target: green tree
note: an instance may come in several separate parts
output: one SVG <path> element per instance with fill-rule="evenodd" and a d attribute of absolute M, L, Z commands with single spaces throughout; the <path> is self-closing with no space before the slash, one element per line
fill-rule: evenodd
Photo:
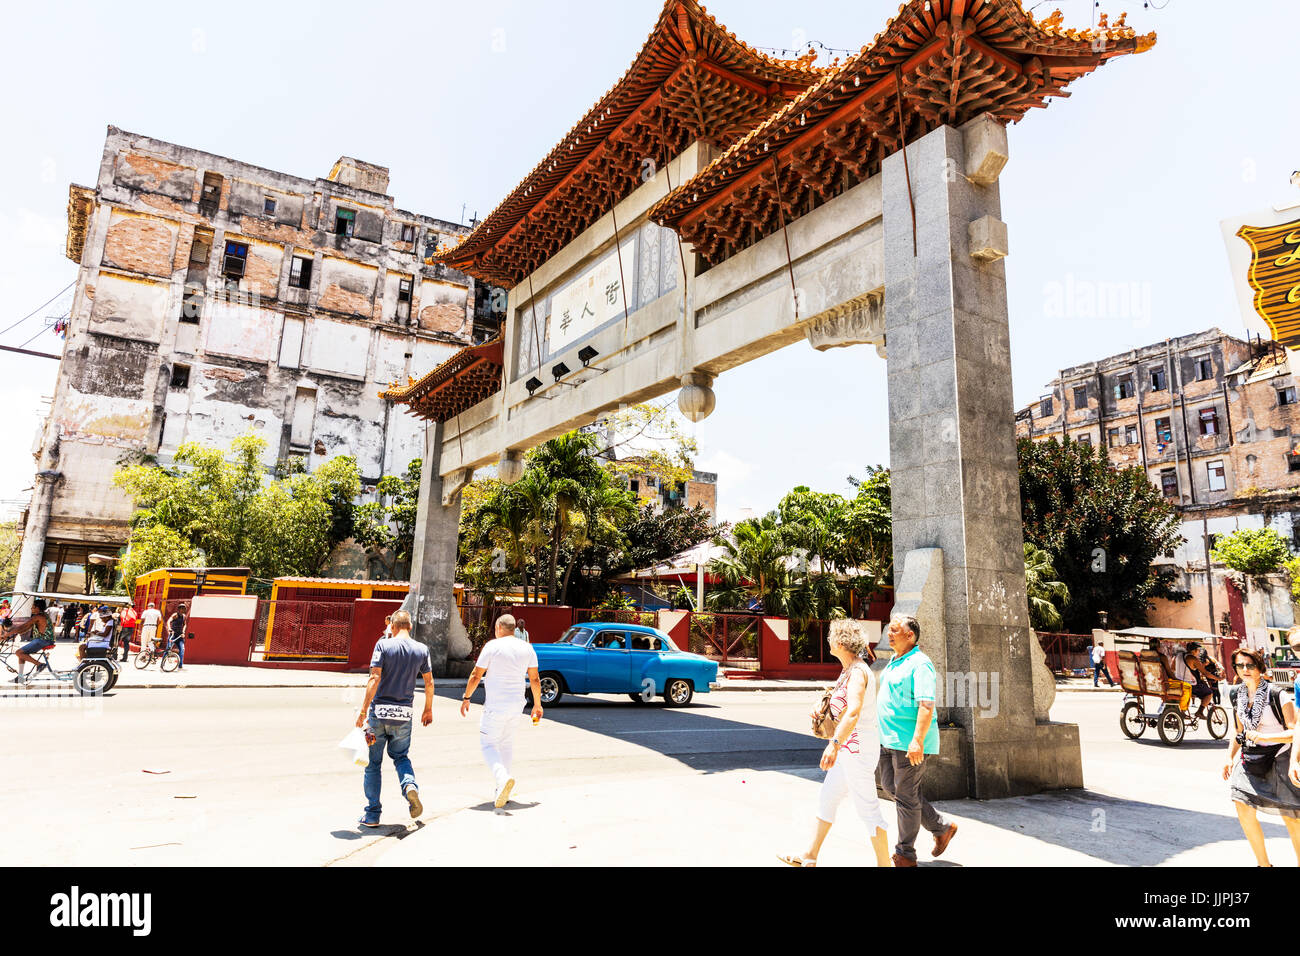
<path fill-rule="evenodd" d="M 1211 559 L 1245 575 L 1250 578 L 1259 578 L 1282 571 L 1292 556 L 1285 538 L 1273 528 L 1240 529 L 1219 538 L 1210 552 Z"/>
<path fill-rule="evenodd" d="M 1023 546 L 1025 567 L 1026 589 L 1031 625 L 1034 629 L 1051 630 L 1059 629 L 1062 623 L 1061 608 L 1069 601 L 1069 588 L 1057 578 L 1050 554 L 1026 541 Z"/>
<path fill-rule="evenodd" d="M 1024 539 L 1049 554 L 1060 581 L 1068 587 L 1069 599 L 1061 614 L 1065 629 L 1086 632 L 1097 624 L 1099 611 L 1107 611 L 1115 622 L 1144 623 L 1153 598 L 1186 601 L 1190 595 L 1177 589 L 1174 569 L 1153 566 L 1156 559 L 1182 543 L 1177 513 L 1139 468 L 1112 468 L 1101 451 L 1069 439 L 1063 444 L 1053 438 L 1045 442 L 1018 441 L 1019 473 Z"/>
<path fill-rule="evenodd" d="M 260 461 L 267 443 L 249 434 L 233 440 L 228 454 L 213 446 L 191 442 L 178 447 L 171 466 L 165 468 L 142 462 L 119 468 L 113 480 L 135 502 L 127 553 L 121 569 L 124 587 L 138 574 L 159 566 L 249 566 L 254 577 L 317 573 L 342 534 L 350 531 L 351 518 L 347 514 L 361 487 L 355 459 L 344 455 L 331 459 L 309 474 L 294 467 L 282 468 L 283 478 L 270 478 Z"/>
<path fill-rule="evenodd" d="M 794 556 L 796 547 L 787 530 L 783 529 L 774 515 L 770 514 L 761 518 L 744 520 L 735 524 L 729 536 L 715 538 L 715 543 L 725 551 L 709 563 L 708 572 L 719 579 L 719 586 L 706 595 L 706 605 L 715 610 L 743 609 L 753 601 L 764 614 L 781 615 L 786 613 L 791 587 L 791 576 L 787 561 Z"/>
<path fill-rule="evenodd" d="M 16 577 L 21 551 L 21 539 L 19 535 L 20 530 L 18 521 L 0 522 L 0 592 L 7 592 L 12 590 Z"/>
<path fill-rule="evenodd" d="M 355 508 L 352 519 L 351 536 L 366 549 L 367 556 L 382 565 L 387 579 L 398 579 L 408 575 L 414 544 L 414 531 L 417 517 L 422 460 L 417 458 L 408 464 L 405 475 L 382 475 L 375 488 L 376 501 L 365 503 Z M 338 534 L 342 529 L 337 527 L 333 533 Z"/>

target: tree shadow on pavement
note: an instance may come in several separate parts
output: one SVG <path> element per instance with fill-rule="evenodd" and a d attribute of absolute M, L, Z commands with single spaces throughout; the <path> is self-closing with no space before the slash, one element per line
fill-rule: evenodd
<path fill-rule="evenodd" d="M 943 810 L 1111 863 L 1126 866 L 1150 866 L 1165 863 L 1176 856 L 1212 844 L 1225 842 L 1240 844 L 1242 865 L 1252 864 L 1254 860 L 1236 817 L 1184 809 L 1105 795 L 1087 789 L 1052 791 L 1030 796 L 985 801 L 971 800 L 936 802 L 936 806 Z M 1286 837 L 1286 828 L 1277 818 L 1261 812 L 1260 820 L 1266 838 Z M 1020 855 L 1023 851 L 1011 847 L 1007 852 Z M 1231 810 L 1225 786 L 1225 807 Z M 1002 862 L 1017 863 L 1013 858 Z"/>
<path fill-rule="evenodd" d="M 544 720 L 607 736 L 668 756 L 695 770 L 709 774 L 740 769 L 773 770 L 804 773 L 815 770 L 825 743 L 808 733 L 800 733 L 720 716 L 721 706 L 709 700 L 711 695 L 697 695 L 693 703 L 683 708 L 667 706 L 659 700 L 633 704 L 624 696 L 613 699 L 590 696 L 565 695 L 560 701 L 545 708 Z M 436 695 L 458 700 L 462 689 L 435 690 Z M 471 701 L 479 706 L 484 696 L 479 688 Z"/>

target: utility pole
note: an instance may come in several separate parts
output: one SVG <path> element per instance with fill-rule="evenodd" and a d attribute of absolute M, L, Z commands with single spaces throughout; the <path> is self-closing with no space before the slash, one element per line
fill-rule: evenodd
<path fill-rule="evenodd" d="M 1203 528 L 1203 538 L 1205 553 L 1205 560 L 1209 623 L 1208 631 L 1212 634 L 1217 634 L 1215 622 L 1213 590 L 1213 581 L 1211 565 L 1210 548 L 1208 537 L 1208 521 L 1204 514 L 1202 518 Z"/>

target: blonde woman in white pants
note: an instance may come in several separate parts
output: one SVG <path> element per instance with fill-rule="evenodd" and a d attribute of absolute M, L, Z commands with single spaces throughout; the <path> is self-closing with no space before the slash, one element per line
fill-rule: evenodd
<path fill-rule="evenodd" d="M 479 730 L 481 751 L 494 779 L 494 804 L 498 809 L 506 806 L 515 784 L 512 769 L 514 734 L 519 724 L 525 686 L 530 685 L 534 704 L 530 715 L 534 721 L 540 720 L 544 712 L 540 704 L 540 685 L 536 652 L 531 646 L 515 636 L 516 621 L 512 615 L 504 614 L 495 623 L 495 638 L 483 647 L 463 695 L 460 714 L 467 717 L 470 699 L 481 679 L 485 686 L 485 702 Z"/>
<path fill-rule="evenodd" d="M 817 815 L 811 841 L 805 853 L 780 855 L 781 861 L 792 866 L 815 867 L 820 849 L 833 824 L 839 806 L 846 796 L 850 796 L 859 817 L 865 824 L 878 867 L 891 866 L 887 829 L 878 801 L 875 774 L 880 748 L 875 702 L 876 680 L 862 656 L 868 644 L 865 634 L 855 621 L 842 619 L 831 622 L 828 638 L 831 651 L 844 667 L 832 693 L 831 714 L 837 721 L 836 733 L 828 743 L 820 761 L 820 767 L 827 772 L 820 791 Z"/>

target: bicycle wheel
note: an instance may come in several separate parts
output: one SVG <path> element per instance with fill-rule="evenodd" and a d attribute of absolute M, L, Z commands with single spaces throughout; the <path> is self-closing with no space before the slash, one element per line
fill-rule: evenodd
<path fill-rule="evenodd" d="M 1207 727 L 1213 739 L 1222 739 L 1227 735 L 1229 723 L 1227 712 L 1222 706 L 1215 705 L 1210 708 Z"/>
<path fill-rule="evenodd" d="M 164 672 L 171 672 L 176 670 L 180 662 L 179 653 L 175 650 L 171 650 L 166 653 L 161 660 L 160 665 L 160 669 Z"/>
<path fill-rule="evenodd" d="M 93 661 L 79 668 L 74 676 L 74 684 L 78 692 L 84 696 L 100 696 L 111 686 L 113 674 L 109 666 L 105 663 L 98 661 Z"/>
<path fill-rule="evenodd" d="M 135 659 L 135 667 L 138 669 L 146 669 L 153 661 L 153 656 L 149 651 L 145 650 L 138 653 Z"/>

